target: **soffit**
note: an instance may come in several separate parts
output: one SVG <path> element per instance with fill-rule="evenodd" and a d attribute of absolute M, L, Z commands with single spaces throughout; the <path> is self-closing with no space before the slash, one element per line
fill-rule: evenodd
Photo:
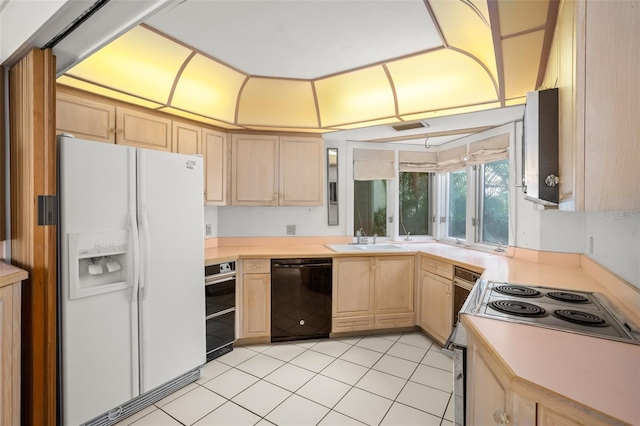
<path fill-rule="evenodd" d="M 542 78 L 557 13 L 557 1 L 522 0 L 515 2 L 507 0 L 357 1 L 199 1 L 189 0 L 170 10 L 165 9 L 67 71 L 59 83 L 97 92 L 113 93 L 162 110 L 231 129 L 314 131 L 326 132 L 429 118 L 521 104 L 527 91 L 535 90 Z"/>

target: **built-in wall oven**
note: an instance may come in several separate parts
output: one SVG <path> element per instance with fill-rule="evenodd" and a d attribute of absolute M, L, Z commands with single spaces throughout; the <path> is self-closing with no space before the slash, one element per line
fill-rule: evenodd
<path fill-rule="evenodd" d="M 206 357 L 208 362 L 232 350 L 235 338 L 236 290 L 236 266 L 235 261 L 205 266 L 205 291 L 206 311 L 205 315 L 206 327 Z"/>

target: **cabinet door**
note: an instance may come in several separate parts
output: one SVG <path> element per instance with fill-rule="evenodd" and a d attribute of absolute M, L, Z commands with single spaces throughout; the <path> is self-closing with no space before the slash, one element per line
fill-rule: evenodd
<path fill-rule="evenodd" d="M 206 205 L 227 205 L 228 186 L 229 180 L 227 175 L 228 169 L 228 151 L 227 147 L 226 134 L 205 128 L 203 129 L 205 180 L 204 184 Z"/>
<path fill-rule="evenodd" d="M 508 416 L 506 409 L 506 400 L 507 392 L 504 387 L 493 374 L 480 354 L 476 345 L 472 343 L 467 347 L 467 390 L 466 394 L 467 400 L 467 416 L 466 423 L 470 425 L 499 425 L 501 421 L 496 421 L 502 416 Z M 502 424 L 511 424 L 506 422 Z"/>
<path fill-rule="evenodd" d="M 628 210 L 637 213 L 640 208 L 640 198 L 637 193 L 640 180 L 640 150 L 637 145 L 640 132 L 640 121 L 638 117 L 638 104 L 640 57 L 640 8 L 637 1 L 617 1 L 611 2 L 588 1 L 577 3 L 586 7 L 585 111 L 584 115 L 585 135 L 584 165 L 585 169 L 585 211 Z"/>
<path fill-rule="evenodd" d="M 172 127 L 173 131 L 172 136 L 172 152 L 183 154 L 194 155 L 202 154 L 202 128 L 200 127 L 177 121 L 172 121 Z"/>
<path fill-rule="evenodd" d="M 273 206 L 278 204 L 278 136 L 244 135 L 232 135 L 232 205 L 254 205 Z"/>
<path fill-rule="evenodd" d="M 413 312 L 414 262 L 414 256 L 390 256 L 388 257 L 377 257 L 375 264 L 375 299 L 374 314 L 385 314 L 409 312 Z"/>
<path fill-rule="evenodd" d="M 442 343 L 447 339 L 452 329 L 452 299 L 451 295 L 452 287 L 452 281 L 423 271 L 421 274 L 421 301 L 420 326 L 430 333 Z"/>
<path fill-rule="evenodd" d="M 118 144 L 141 148 L 146 148 L 167 151 L 171 151 L 171 144 L 172 124 L 171 120 L 161 116 L 141 112 L 120 107 L 116 107 L 116 121 L 117 125 L 116 138 L 116 143 Z"/>
<path fill-rule="evenodd" d="M 77 138 L 111 143 L 115 143 L 115 108 L 114 106 L 88 100 L 63 93 L 56 94 L 56 134 L 67 133 L 71 134 Z"/>
<path fill-rule="evenodd" d="M 0 288 L 0 372 L 0 396 L 0 425 L 20 425 L 20 371 L 21 308 L 21 283 L 16 283 Z"/>
<path fill-rule="evenodd" d="M 271 327 L 270 318 L 270 274 L 244 274 L 243 277 L 243 337 L 245 338 L 270 336 Z"/>
<path fill-rule="evenodd" d="M 367 315 L 373 315 L 373 308 L 374 296 L 373 292 L 374 278 L 374 257 L 351 257 L 349 258 L 338 258 L 334 259 L 333 268 L 333 286 L 332 303 L 333 317 L 345 317 Z"/>
<path fill-rule="evenodd" d="M 323 142 L 321 138 L 303 137 L 280 137 L 279 156 L 279 205 L 323 205 Z"/>

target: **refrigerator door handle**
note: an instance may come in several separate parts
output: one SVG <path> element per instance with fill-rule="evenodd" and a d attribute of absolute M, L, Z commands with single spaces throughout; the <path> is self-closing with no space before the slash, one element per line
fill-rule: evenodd
<path fill-rule="evenodd" d="M 144 267 L 142 275 L 142 283 L 141 287 L 142 291 L 142 299 L 147 300 L 148 296 L 150 280 L 150 268 L 149 266 L 151 261 L 150 250 L 150 244 L 149 231 L 148 220 L 146 211 L 142 211 L 142 224 L 144 251 Z"/>
<path fill-rule="evenodd" d="M 130 211 L 130 218 L 133 247 L 132 251 L 133 253 L 132 283 L 131 298 L 131 303 L 136 303 L 138 299 L 139 279 L 139 241 L 137 224 L 136 219 L 136 211 Z"/>

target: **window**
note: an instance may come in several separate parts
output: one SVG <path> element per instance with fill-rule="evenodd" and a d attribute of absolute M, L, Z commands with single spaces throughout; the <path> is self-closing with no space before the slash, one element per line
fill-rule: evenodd
<path fill-rule="evenodd" d="M 482 164 L 477 167 L 478 185 L 478 210 L 477 217 L 480 218 L 477 228 L 477 233 L 476 240 L 482 243 L 507 245 L 508 241 L 509 217 L 509 209 L 508 180 L 509 176 L 508 159 Z"/>
<path fill-rule="evenodd" d="M 466 239 L 466 210 L 467 188 L 467 174 L 466 169 L 448 173 L 447 198 L 447 237 L 462 239 Z"/>
<path fill-rule="evenodd" d="M 364 235 L 371 236 L 375 234 L 381 237 L 387 236 L 387 228 L 386 224 L 387 212 L 387 180 L 371 180 L 369 181 L 354 181 L 354 235 L 359 229 L 363 229 Z"/>
<path fill-rule="evenodd" d="M 400 172 L 399 177 L 399 235 L 433 235 L 433 226 L 431 218 L 433 214 L 433 206 L 434 202 L 432 193 L 434 174 L 425 172 Z"/>

